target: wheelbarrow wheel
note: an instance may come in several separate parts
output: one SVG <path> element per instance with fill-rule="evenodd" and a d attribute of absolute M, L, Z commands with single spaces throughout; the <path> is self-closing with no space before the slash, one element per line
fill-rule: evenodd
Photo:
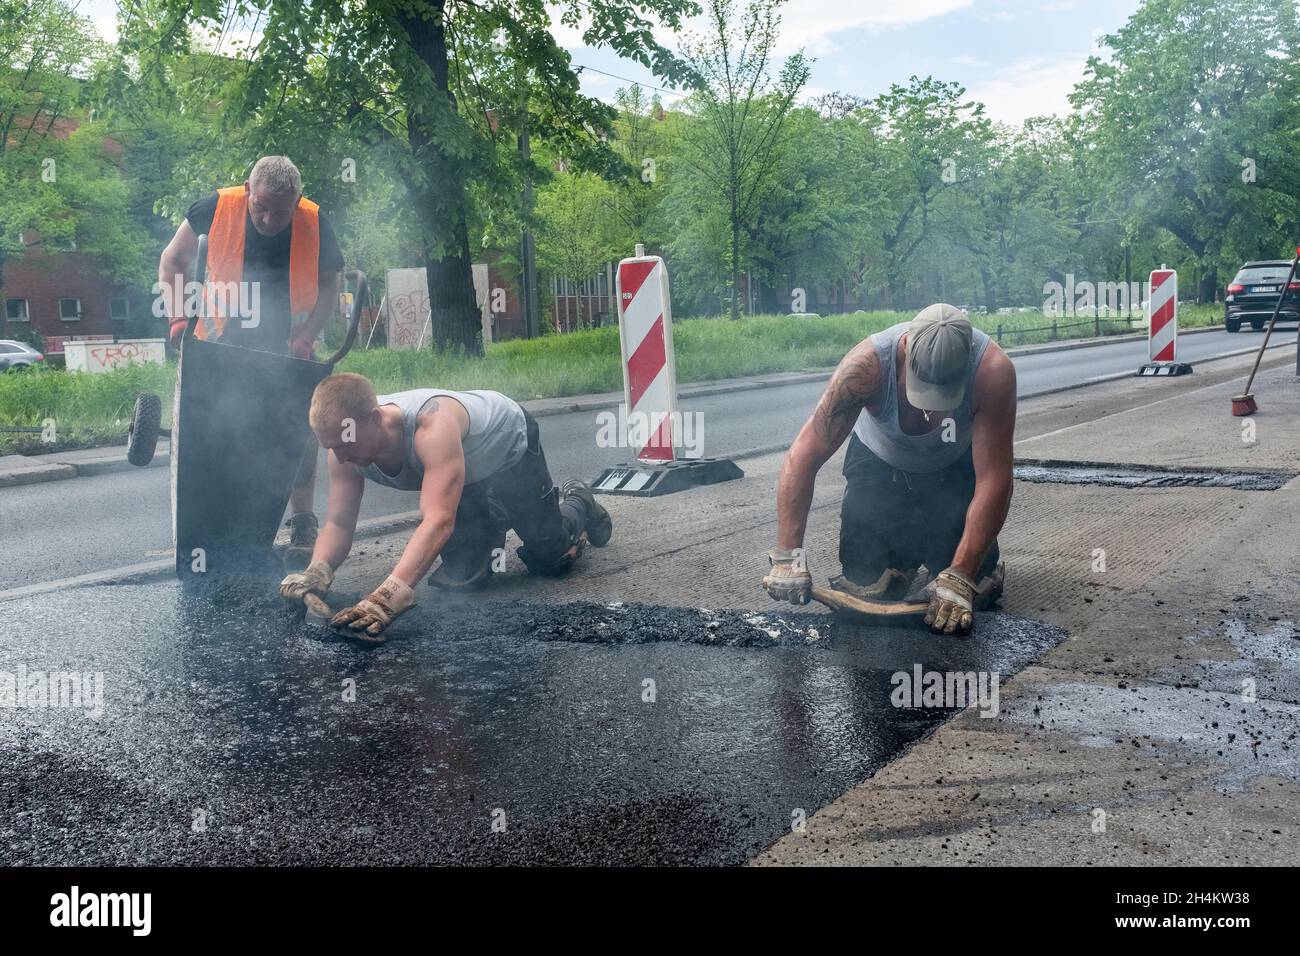
<path fill-rule="evenodd" d="M 146 466 L 151 462 L 155 454 L 161 423 L 162 405 L 160 397 L 153 393 L 143 393 L 137 397 L 127 443 L 127 459 L 134 466 Z"/>

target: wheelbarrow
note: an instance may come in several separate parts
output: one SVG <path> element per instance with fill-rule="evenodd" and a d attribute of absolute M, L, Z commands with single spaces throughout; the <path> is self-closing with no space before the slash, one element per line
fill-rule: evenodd
<path fill-rule="evenodd" d="M 356 338 L 368 280 L 363 272 L 348 272 L 356 284 L 345 342 L 325 363 L 198 338 L 194 334 L 204 306 L 193 310 L 182 338 L 174 398 L 170 448 L 172 524 L 176 574 L 183 580 L 196 576 L 260 573 L 274 568 L 272 546 L 300 468 L 318 449 L 308 424 L 308 410 L 314 389 L 350 351 Z M 128 441 L 128 460 L 141 466 L 151 460 L 158 440 L 161 399 L 148 392 L 138 397 Z M 201 286 L 206 278 L 207 235 L 199 237 L 196 277 Z"/>

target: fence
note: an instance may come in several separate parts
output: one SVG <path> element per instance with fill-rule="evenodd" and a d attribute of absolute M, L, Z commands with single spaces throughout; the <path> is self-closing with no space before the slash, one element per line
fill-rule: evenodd
<path fill-rule="evenodd" d="M 552 296 L 551 311 L 552 320 L 558 331 L 569 332 L 579 328 L 588 328 L 612 323 L 617 320 L 613 313 L 611 292 L 608 274 L 602 273 L 582 282 L 576 283 L 552 274 L 550 283 Z"/>
<path fill-rule="evenodd" d="M 1062 333 L 1072 329 L 1088 329 L 1092 337 L 1098 337 L 1128 333 L 1135 330 L 1130 317 L 1118 318 L 1103 318 L 1095 316 L 1078 322 L 1064 323 L 1054 319 L 1050 325 L 1031 327 L 1006 327 L 1003 323 L 999 323 L 996 328 L 995 338 L 999 345 L 1015 337 L 1009 344 L 1016 345 L 1026 344 L 1029 338 L 1043 333 L 1050 333 L 1045 337 L 1038 338 L 1034 341 L 1055 341 L 1061 338 L 1080 338 L 1087 337 L 1089 333 L 1062 335 Z"/>

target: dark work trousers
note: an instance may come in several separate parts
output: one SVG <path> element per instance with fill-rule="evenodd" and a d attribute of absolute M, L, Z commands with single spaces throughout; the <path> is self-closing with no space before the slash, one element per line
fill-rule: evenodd
<path fill-rule="evenodd" d="M 505 532 L 513 528 L 524 544 L 519 555 L 532 573 L 557 574 L 565 572 L 571 563 L 570 549 L 585 528 L 585 510 L 578 502 L 562 501 L 549 473 L 536 421 L 525 411 L 528 442 L 527 451 L 516 464 L 481 481 L 465 486 L 457 509 L 453 534 L 442 550 L 442 557 L 456 577 L 465 577 L 491 560 L 491 550 L 503 545 Z"/>
<path fill-rule="evenodd" d="M 953 464 L 933 473 L 910 473 L 891 467 L 852 434 L 842 469 L 848 483 L 842 503 L 839 554 L 844 576 L 857 584 L 872 585 L 888 567 L 910 572 L 923 562 L 933 576 L 949 566 L 965 529 L 966 513 L 974 494 L 975 474 L 970 448 Z M 999 559 L 999 548 L 995 539 L 976 577 L 977 581 L 993 570 Z"/>

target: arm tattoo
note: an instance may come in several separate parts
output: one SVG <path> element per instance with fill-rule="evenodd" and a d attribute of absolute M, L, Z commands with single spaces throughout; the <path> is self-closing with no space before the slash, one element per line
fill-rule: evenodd
<path fill-rule="evenodd" d="M 840 364 L 833 376 L 814 413 L 814 425 L 819 435 L 828 441 L 837 444 L 844 439 L 869 399 L 877 393 L 880 385 L 880 365 L 876 358 L 873 344 L 868 340 L 851 351 Z"/>

